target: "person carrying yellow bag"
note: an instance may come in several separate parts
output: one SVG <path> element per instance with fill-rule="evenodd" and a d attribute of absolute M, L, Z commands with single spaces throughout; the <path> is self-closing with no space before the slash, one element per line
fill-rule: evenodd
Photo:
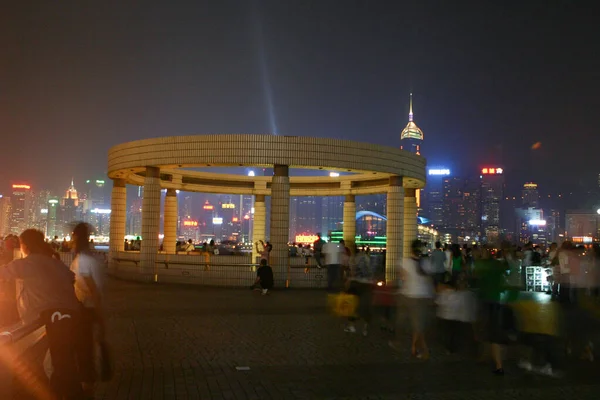
<path fill-rule="evenodd" d="M 556 352 L 558 345 L 558 339 L 560 331 L 561 309 L 557 303 L 550 300 L 549 296 L 539 293 L 527 292 L 521 294 L 518 300 L 510 304 L 515 314 L 521 341 L 533 349 L 529 360 L 523 359 L 519 361 L 519 368 L 553 377 L 558 377 L 562 375 L 557 369 L 558 358 Z"/>

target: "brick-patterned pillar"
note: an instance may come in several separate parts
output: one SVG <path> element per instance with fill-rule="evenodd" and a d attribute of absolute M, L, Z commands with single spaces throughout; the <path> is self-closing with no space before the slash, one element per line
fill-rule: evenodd
<path fill-rule="evenodd" d="M 253 227 L 253 232 L 252 241 L 253 245 L 252 256 L 252 261 L 257 263 L 257 259 L 260 255 L 257 250 L 256 245 L 260 240 L 266 241 L 265 233 L 266 229 L 266 216 L 265 195 L 256 195 L 254 202 Z"/>
<path fill-rule="evenodd" d="M 390 178 L 387 196 L 387 229 L 386 260 L 386 282 L 393 282 L 398 279 L 397 268 L 403 257 L 403 242 L 404 220 L 404 189 L 402 186 L 402 176 L 392 176 Z"/>
<path fill-rule="evenodd" d="M 288 268 L 289 212 L 290 192 L 289 173 L 289 169 L 287 165 L 274 165 L 274 174 L 271 187 L 271 208 L 270 231 L 270 241 L 273 247 L 270 256 L 270 263 L 273 269 L 276 286 L 281 287 L 289 285 Z"/>
<path fill-rule="evenodd" d="M 354 253 L 355 238 L 356 234 L 356 210 L 355 195 L 346 195 L 345 198 L 343 210 L 343 238 L 347 247 Z"/>
<path fill-rule="evenodd" d="M 403 239 L 404 246 L 403 253 L 404 257 L 411 257 L 411 244 L 417 237 L 417 208 L 416 189 L 406 188 L 404 192 L 404 228 L 403 232 L 404 240 Z"/>
<path fill-rule="evenodd" d="M 164 207 L 164 230 L 163 249 L 168 254 L 176 254 L 177 229 L 178 213 L 178 204 L 176 190 L 174 189 L 167 189 Z"/>
<path fill-rule="evenodd" d="M 144 279 L 152 279 L 157 280 L 155 263 L 159 246 L 159 238 L 158 240 L 159 231 L 160 209 L 161 205 L 160 170 L 156 167 L 147 167 L 144 186 L 142 209 L 142 241 L 140 255 L 140 263 L 141 273 Z"/>
<path fill-rule="evenodd" d="M 111 197 L 111 208 L 109 253 L 111 259 L 116 257 L 118 251 L 124 251 L 124 242 L 126 223 L 126 185 L 124 179 L 113 179 L 113 185 Z"/>

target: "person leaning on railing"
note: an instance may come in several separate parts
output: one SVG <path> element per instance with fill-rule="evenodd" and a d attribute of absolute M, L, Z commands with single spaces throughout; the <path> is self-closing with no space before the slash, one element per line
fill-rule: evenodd
<path fill-rule="evenodd" d="M 17 292 L 20 318 L 27 324 L 40 321 L 45 324 L 53 370 L 50 382 L 55 395 L 62 399 L 79 399 L 84 396 L 80 383 L 75 346 L 80 315 L 80 305 L 75 295 L 73 284 L 75 276 L 62 262 L 53 257 L 50 246 L 45 242 L 43 233 L 33 229 L 27 229 L 20 236 L 20 247 L 24 258 L 15 260 L 0 269 L 0 281 L 20 281 L 21 287 Z"/>

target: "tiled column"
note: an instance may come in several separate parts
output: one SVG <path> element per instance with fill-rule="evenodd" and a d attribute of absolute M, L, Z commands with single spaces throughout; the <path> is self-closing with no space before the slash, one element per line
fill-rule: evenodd
<path fill-rule="evenodd" d="M 266 216 L 265 195 L 256 195 L 254 203 L 253 226 L 253 232 L 252 241 L 253 245 L 252 256 L 252 261 L 255 262 L 260 255 L 256 248 L 256 244 L 261 240 L 266 241 L 265 233 L 266 229 Z"/>
<path fill-rule="evenodd" d="M 177 229 L 178 213 L 178 205 L 176 191 L 175 189 L 167 189 L 164 207 L 164 230 L 163 249 L 168 254 L 176 254 Z"/>
<path fill-rule="evenodd" d="M 416 189 L 406 188 L 404 192 L 404 227 L 403 231 L 404 241 L 403 239 L 404 246 L 403 253 L 404 257 L 411 257 L 411 244 L 417 237 L 417 208 Z"/>
<path fill-rule="evenodd" d="M 285 165 L 275 165 L 271 188 L 271 209 L 270 232 L 270 241 L 273 247 L 270 256 L 270 263 L 273 269 L 276 286 L 281 287 L 289 285 L 288 276 L 288 262 L 289 218 L 290 185 L 289 180 L 289 168 Z"/>
<path fill-rule="evenodd" d="M 157 280 L 155 263 L 159 246 L 159 227 L 161 199 L 160 177 L 159 176 L 160 170 L 156 167 L 147 167 L 144 185 L 142 209 L 142 241 L 140 255 L 140 266 L 143 279 L 152 279 Z"/>
<path fill-rule="evenodd" d="M 386 282 L 392 282 L 398 279 L 397 268 L 402 259 L 403 253 L 404 208 L 404 189 L 402 186 L 402 176 L 392 176 L 390 179 L 387 196 L 387 229 L 386 260 Z"/>
<path fill-rule="evenodd" d="M 356 210 L 355 195 L 346 195 L 345 198 L 343 212 L 343 238 L 347 247 L 354 253 L 355 238 L 356 234 Z"/>
<path fill-rule="evenodd" d="M 113 185 L 111 197 L 110 239 L 109 247 L 110 251 L 110 259 L 117 257 L 117 252 L 124 251 L 124 242 L 126 222 L 126 185 L 124 179 L 113 179 Z"/>

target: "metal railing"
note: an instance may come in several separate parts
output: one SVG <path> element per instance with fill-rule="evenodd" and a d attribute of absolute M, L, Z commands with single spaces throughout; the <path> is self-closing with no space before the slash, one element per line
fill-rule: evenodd
<path fill-rule="evenodd" d="M 39 320 L 25 325 L 20 324 L 2 329 L 0 335 L 0 399 L 18 399 L 35 397 L 36 393 L 47 393 L 48 381 L 43 369 L 43 360 L 48 348 L 44 324 Z"/>
<path fill-rule="evenodd" d="M 109 260 L 109 273 L 118 277 L 137 280 L 161 282 L 184 283 L 223 287 L 247 287 L 255 281 L 259 260 L 252 260 L 252 255 L 214 255 L 205 253 L 189 254 L 172 254 L 158 253 L 154 270 L 141 270 L 139 252 L 120 252 Z M 325 288 L 327 284 L 327 274 L 325 268 L 318 268 L 314 257 L 305 258 L 299 256 L 288 257 L 284 266 L 271 265 L 274 271 L 276 286 L 280 287 L 303 288 Z M 371 263 L 375 273 L 381 274 L 380 257 L 372 257 Z"/>

